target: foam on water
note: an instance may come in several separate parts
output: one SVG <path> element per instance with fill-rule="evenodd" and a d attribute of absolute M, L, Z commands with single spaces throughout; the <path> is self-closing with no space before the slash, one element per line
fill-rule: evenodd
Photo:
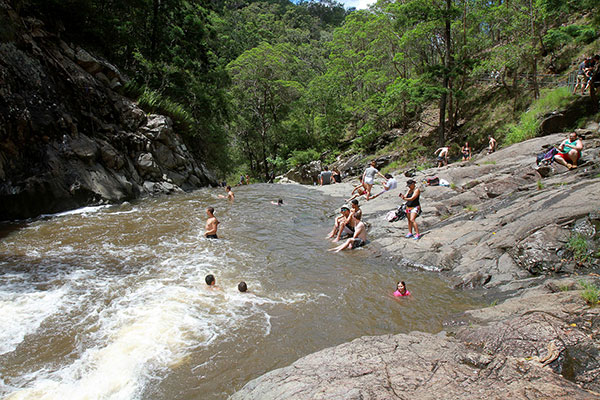
<path fill-rule="evenodd" d="M 218 268 L 220 275 L 237 275 L 235 264 L 228 261 L 226 253 L 215 255 L 215 250 L 207 247 L 189 251 L 199 241 L 186 238 L 169 238 L 156 247 L 141 244 L 124 248 L 112 243 L 104 243 L 86 250 L 64 245 L 45 252 L 46 257 L 68 260 L 79 253 L 92 253 L 81 261 L 87 271 L 77 269 L 68 274 L 59 274 L 63 284 L 58 289 L 28 293 L 0 292 L 2 315 L 8 315 L 1 326 L 14 326 L 14 330 L 2 329 L 3 352 L 13 351 L 27 334 L 34 334 L 43 320 L 53 314 L 65 312 L 65 304 L 82 307 L 83 311 L 79 324 L 86 325 L 86 314 L 96 311 L 97 320 L 87 330 L 85 342 L 94 344 L 84 349 L 75 361 L 56 369 L 46 366 L 2 384 L 0 394 L 8 394 L 8 399 L 93 399 L 97 398 L 126 399 L 139 398 L 146 384 L 166 370 L 184 361 L 189 349 L 209 345 L 232 329 L 250 314 L 264 336 L 269 334 L 271 329 L 270 316 L 262 305 L 303 301 L 306 296 L 298 293 L 274 294 L 269 298 L 260 296 L 261 284 L 254 284 L 253 293 L 242 294 L 234 290 L 217 290 L 206 287 L 204 276 Z M 134 274 L 106 273 L 94 269 L 101 267 L 107 259 L 118 260 L 121 266 L 139 265 Z M 29 251 L 30 257 L 41 257 L 38 251 Z M 140 259 L 155 261 L 140 265 Z M 226 282 L 229 287 L 234 287 L 234 282 Z M 55 273 L 49 280 L 59 279 Z"/>
<path fill-rule="evenodd" d="M 49 291 L 38 291 L 27 289 L 21 290 L 15 285 L 10 285 L 0 290 L 0 355 L 13 351 L 24 340 L 25 336 L 36 331 L 45 319 L 59 310 L 65 293 L 65 288 L 61 288 Z"/>

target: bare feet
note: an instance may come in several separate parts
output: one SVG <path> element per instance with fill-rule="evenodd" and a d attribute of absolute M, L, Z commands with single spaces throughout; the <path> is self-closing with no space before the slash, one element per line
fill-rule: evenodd
<path fill-rule="evenodd" d="M 573 164 L 571 165 L 570 163 L 569 168 L 570 169 L 577 169 L 577 165 Z"/>

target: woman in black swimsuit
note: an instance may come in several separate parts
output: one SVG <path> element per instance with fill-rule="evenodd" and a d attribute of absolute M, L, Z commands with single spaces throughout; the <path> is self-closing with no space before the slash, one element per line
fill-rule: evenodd
<path fill-rule="evenodd" d="M 415 187 L 416 182 L 410 178 L 406 183 L 409 189 L 406 195 L 402 194 L 399 195 L 402 199 L 407 201 L 406 204 L 406 212 L 408 224 L 409 233 L 404 237 L 409 238 L 414 237 L 415 240 L 417 240 L 421 237 L 416 220 L 420 210 L 420 189 L 416 188 Z M 413 227 L 415 232 L 413 237 Z"/>
<path fill-rule="evenodd" d="M 468 142 L 465 142 L 464 146 L 461 148 L 461 152 L 463 157 L 462 160 L 465 161 L 466 161 L 471 159 L 471 149 Z"/>

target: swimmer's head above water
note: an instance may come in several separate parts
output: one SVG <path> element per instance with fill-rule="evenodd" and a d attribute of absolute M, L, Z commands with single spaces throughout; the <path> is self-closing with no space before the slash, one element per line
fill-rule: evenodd
<path fill-rule="evenodd" d="M 211 274 L 210 274 L 205 277 L 205 281 L 207 285 L 211 286 L 215 285 L 215 277 Z"/>
<path fill-rule="evenodd" d="M 247 290 L 247 284 L 243 281 L 238 284 L 238 290 L 241 292 L 246 292 Z"/>

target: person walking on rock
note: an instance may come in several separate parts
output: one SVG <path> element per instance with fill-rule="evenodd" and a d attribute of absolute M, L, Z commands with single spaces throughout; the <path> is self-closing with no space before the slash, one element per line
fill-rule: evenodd
<path fill-rule="evenodd" d="M 370 199 L 372 187 L 373 187 L 375 176 L 376 174 L 380 176 L 385 179 L 385 176 L 380 173 L 375 167 L 376 164 L 375 161 L 371 161 L 369 166 L 364 172 L 361 180 L 364 188 L 366 192 L 365 197 L 367 201 Z"/>
<path fill-rule="evenodd" d="M 409 233 L 406 236 L 407 239 L 412 237 L 416 240 L 420 239 L 421 235 L 419 233 L 418 224 L 416 223 L 416 219 L 421 209 L 419 198 L 420 198 L 420 189 L 415 187 L 416 183 L 413 179 L 409 179 L 406 184 L 408 188 L 406 195 L 402 194 L 399 195 L 402 199 L 406 201 L 406 213 L 408 224 Z M 415 233 L 413 236 L 413 228 Z"/>

